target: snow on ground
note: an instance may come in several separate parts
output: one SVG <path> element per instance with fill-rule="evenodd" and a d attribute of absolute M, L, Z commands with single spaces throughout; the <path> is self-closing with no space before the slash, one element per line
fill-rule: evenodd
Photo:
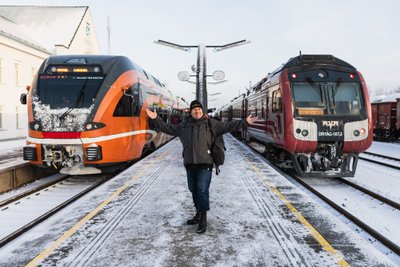
<path fill-rule="evenodd" d="M 24 185 L 20 187 L 4 193 L 0 194 L 0 202 L 6 200 L 22 193 L 28 191 L 45 184 L 60 179 L 60 178 L 65 176 L 65 175 L 57 173 L 58 174 L 51 175 L 34 181 L 30 183 Z"/>
<path fill-rule="evenodd" d="M 395 266 L 388 258 L 350 229 L 327 211 L 321 208 L 305 194 L 270 167 L 258 156 L 231 137 L 226 137 L 228 153 L 225 165 L 221 169 L 221 174 L 213 177 L 211 188 L 211 210 L 208 215 L 209 228 L 205 234 L 199 235 L 195 233 L 196 226 L 189 226 L 184 223 L 193 213 L 192 201 L 186 185 L 185 171 L 182 165 L 180 142 L 176 139 L 122 173 L 116 178 L 108 182 L 10 244 L 0 249 L 0 265 L 6 264 L 14 266 L 24 265 L 46 248 L 51 247 L 52 243 L 125 183 L 128 187 L 107 205 L 95 216 L 82 225 L 77 232 L 68 237 L 42 262 L 44 266 L 64 265 L 83 266 L 273 266 L 337 266 L 343 258 L 353 266 Z M 334 247 L 333 252 L 321 246 L 310 230 L 303 224 L 282 200 L 282 195 L 295 206 L 303 215 L 327 240 Z"/>
<path fill-rule="evenodd" d="M 0 171 L 9 168 L 13 168 L 13 165 L 14 166 L 26 163 L 27 162 L 23 160 L 22 155 L 22 148 L 26 143 L 25 139 L 20 139 L 16 140 L 12 140 L 2 141 L 0 139 Z"/>
<path fill-rule="evenodd" d="M 22 149 L 22 147 L 26 145 L 26 143 L 25 139 L 20 139 L 16 140 L 12 140 L 2 141 L 0 139 L 0 155 L 10 151 L 11 150 Z"/>
<path fill-rule="evenodd" d="M 348 178 L 349 180 L 362 186 L 367 188 L 372 191 L 380 194 L 400 204 L 400 171 L 386 167 L 373 163 L 359 159 L 356 173 L 354 178 Z M 391 143 L 374 141 L 372 145 L 368 150 L 369 152 L 376 153 L 381 155 L 385 155 L 396 158 L 399 158 L 400 144 L 398 143 Z"/>
<path fill-rule="evenodd" d="M 382 155 L 384 155 L 396 158 L 400 158 L 399 151 L 400 153 L 400 143 L 391 143 L 385 142 L 373 141 L 373 142 L 371 146 L 367 151 L 372 153 L 376 153 Z"/>
<path fill-rule="evenodd" d="M 372 191 L 380 194 L 400 204 L 400 171 L 398 170 L 383 166 L 373 163 L 367 161 L 359 160 L 355 176 L 352 178 L 347 178 L 347 179 L 368 189 Z"/>

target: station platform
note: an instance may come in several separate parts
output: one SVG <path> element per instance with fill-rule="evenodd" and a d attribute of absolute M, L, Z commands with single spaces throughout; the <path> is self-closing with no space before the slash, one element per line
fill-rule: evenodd
<path fill-rule="evenodd" d="M 195 226 L 186 225 L 186 220 L 194 215 L 194 210 L 190 193 L 187 188 L 186 175 L 181 156 L 182 147 L 178 139 L 173 140 L 158 150 L 60 212 L 32 230 L 0 249 L 0 266 L 37 266 L 253 266 L 395 266 L 388 258 L 344 223 L 321 206 L 305 193 L 290 182 L 258 155 L 230 135 L 226 135 L 226 161 L 217 177 L 214 170 L 210 191 L 210 201 L 211 209 L 208 213 L 208 232 L 198 235 Z"/>

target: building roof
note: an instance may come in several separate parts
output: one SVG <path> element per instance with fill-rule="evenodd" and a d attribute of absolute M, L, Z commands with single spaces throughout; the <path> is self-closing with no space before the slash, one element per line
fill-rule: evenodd
<path fill-rule="evenodd" d="M 71 44 L 80 25 L 88 9 L 88 6 L 0 6 L 0 34 L 34 48 L 53 55 L 55 51 L 55 45 L 61 45 L 67 47 Z"/>

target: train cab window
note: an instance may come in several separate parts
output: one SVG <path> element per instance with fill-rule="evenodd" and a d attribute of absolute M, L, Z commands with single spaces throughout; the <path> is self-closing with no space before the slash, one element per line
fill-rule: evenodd
<path fill-rule="evenodd" d="M 157 111 L 159 118 L 165 122 L 169 122 L 168 117 L 168 110 L 165 108 L 159 107 Z"/>
<path fill-rule="evenodd" d="M 118 103 L 113 115 L 115 117 L 130 117 L 139 116 L 140 114 L 141 107 L 139 91 L 136 87 L 136 89 L 130 88 L 125 92 Z"/>
<path fill-rule="evenodd" d="M 323 115 L 328 113 L 326 104 L 324 100 L 324 95 L 323 90 L 318 83 L 312 84 L 308 82 L 297 82 L 292 84 L 292 90 L 294 105 L 296 109 L 296 113 L 301 116 L 314 116 Z"/>
<path fill-rule="evenodd" d="M 358 84 L 354 83 L 343 83 L 335 87 L 333 84 L 329 91 L 330 105 L 332 110 L 332 114 L 337 115 L 359 115 L 361 111 L 362 106 L 361 105 L 362 101 L 361 100 L 361 93 Z"/>
<path fill-rule="evenodd" d="M 37 96 L 41 103 L 47 105 L 52 109 L 66 108 L 90 108 L 93 104 L 104 77 L 101 75 L 84 75 L 80 74 L 58 75 L 43 75 L 39 75 L 38 87 L 36 91 Z"/>
<path fill-rule="evenodd" d="M 293 98 L 296 111 L 298 115 L 341 115 L 360 115 L 361 111 L 363 108 L 363 100 L 361 90 L 359 84 L 354 82 L 344 82 L 340 83 L 336 82 L 313 83 L 297 82 L 292 84 Z"/>
<path fill-rule="evenodd" d="M 281 92 L 280 90 L 277 90 L 272 93 L 272 111 L 275 112 L 280 112 L 282 111 L 282 107 Z"/>

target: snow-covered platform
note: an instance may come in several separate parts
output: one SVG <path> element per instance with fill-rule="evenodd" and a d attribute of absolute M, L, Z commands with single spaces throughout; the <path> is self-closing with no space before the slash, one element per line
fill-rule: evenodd
<path fill-rule="evenodd" d="M 186 176 L 181 157 L 181 144 L 177 138 L 69 207 L 11 243 L 0 249 L 0 266 L 19 266 L 29 263 L 49 266 L 255 266 L 396 266 L 389 259 L 368 242 L 355 233 L 345 224 L 323 208 L 271 167 L 261 158 L 244 145 L 230 136 L 226 136 L 227 155 L 225 165 L 221 166 L 220 176 L 213 175 L 211 187 L 211 209 L 208 215 L 208 228 L 205 234 L 196 234 L 196 226 L 186 226 L 186 220 L 194 214 L 191 197 L 186 184 Z"/>

